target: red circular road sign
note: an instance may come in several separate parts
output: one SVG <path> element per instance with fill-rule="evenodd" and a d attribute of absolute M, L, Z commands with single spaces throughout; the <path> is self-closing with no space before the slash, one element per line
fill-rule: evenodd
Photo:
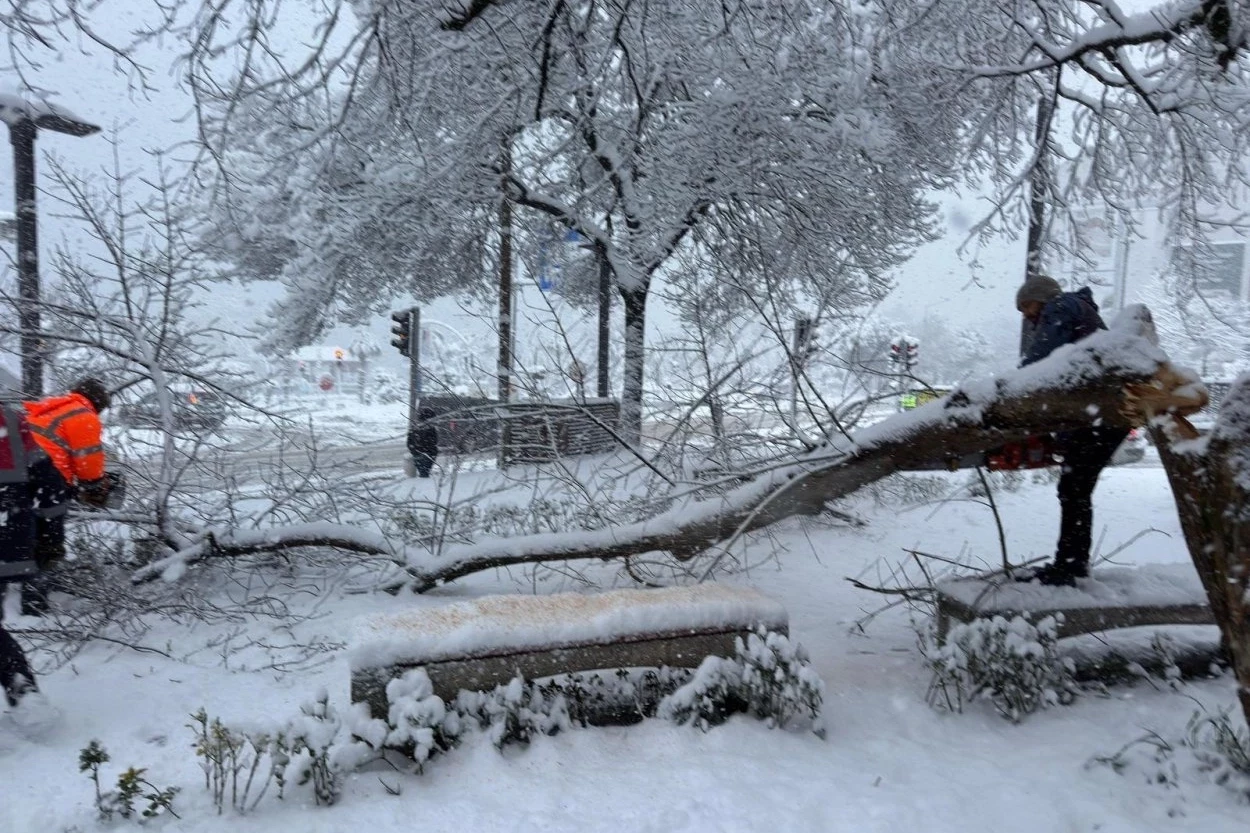
<path fill-rule="evenodd" d="M 323 375 L 320 379 L 318 384 L 321 390 L 326 391 L 330 391 L 334 385 L 334 379 L 329 375 Z"/>

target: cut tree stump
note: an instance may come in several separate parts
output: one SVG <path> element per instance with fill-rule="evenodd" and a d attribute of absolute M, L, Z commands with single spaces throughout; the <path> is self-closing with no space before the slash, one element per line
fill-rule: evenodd
<path fill-rule="evenodd" d="M 944 641 L 953 622 L 969 623 L 977 619 L 1025 615 L 1034 623 L 1050 615 L 1063 614 L 1056 632 L 1058 638 L 1122 628 L 1152 625 L 1215 625 L 1202 583 L 1191 562 L 1133 567 L 1095 567 L 1090 578 L 1079 580 L 1076 588 L 1048 587 L 1033 583 L 1018 583 L 1004 577 L 993 579 L 958 579 L 939 583 L 936 587 L 938 641 Z"/>
<path fill-rule="evenodd" d="M 751 589 L 717 584 L 703 584 L 690 587 L 618 590 L 588 594 L 560 594 L 541 596 L 490 596 L 441 606 L 367 617 L 358 623 L 350 652 L 352 701 L 367 703 L 373 716 L 384 718 L 388 710 L 386 684 L 413 668 L 424 668 L 437 696 L 450 703 L 461 690 L 490 690 L 520 675 L 529 680 L 567 673 L 623 668 L 696 668 L 706 656 L 733 656 L 735 639 L 760 629 L 788 633 L 788 614 L 779 603 Z"/>

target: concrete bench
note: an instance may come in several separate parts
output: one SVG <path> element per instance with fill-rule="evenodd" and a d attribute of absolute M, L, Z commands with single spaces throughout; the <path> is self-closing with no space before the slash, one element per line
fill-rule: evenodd
<path fill-rule="evenodd" d="M 1154 625 L 1194 625 L 1215 624 L 1202 586 L 1193 564 L 1177 563 L 1131 567 L 1095 567 L 1089 579 L 1079 580 L 1076 588 L 1042 586 L 1035 583 L 1018 583 L 1001 576 L 994 579 L 959 579 L 941 582 L 936 586 L 937 634 L 939 642 L 944 640 L 952 624 L 997 616 L 1009 618 L 1025 613 L 1035 623 L 1048 615 L 1060 613 L 1064 619 L 1056 631 L 1059 638 L 1121 628 Z"/>
<path fill-rule="evenodd" d="M 357 623 L 349 651 L 352 701 L 368 703 L 373 716 L 383 717 L 387 714 L 386 684 L 409 669 L 422 666 L 430 677 L 435 693 L 448 702 L 461 690 L 489 690 L 514 678 L 518 673 L 531 680 L 560 674 L 618 668 L 697 667 L 707 655 L 733 656 L 735 639 L 759 628 L 788 633 L 788 615 L 782 605 L 751 589 L 715 584 L 697 586 L 532 596 L 522 595 L 492 596 L 402 612 L 369 616 Z"/>

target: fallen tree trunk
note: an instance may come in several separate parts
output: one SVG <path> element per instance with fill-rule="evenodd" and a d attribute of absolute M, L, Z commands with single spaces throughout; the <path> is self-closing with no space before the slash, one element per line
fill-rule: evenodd
<path fill-rule="evenodd" d="M 1223 646 L 1236 675 L 1239 701 L 1246 720 L 1250 725 L 1250 376 L 1241 377 L 1226 397 L 1210 436 L 1201 439 L 1186 423 L 1167 416 L 1151 420 L 1148 425 L 1172 487 L 1183 532 L 1193 561 L 1205 589 L 1213 615 L 1220 627 Z"/>
<path fill-rule="evenodd" d="M 797 515 L 814 515 L 824 510 L 827 502 L 847 495 L 876 479 L 938 459 L 957 459 L 1033 435 L 1099 424 L 1141 424 L 1137 417 L 1125 411 L 1125 386 L 1150 385 L 1170 391 L 1190 385 L 1194 380 L 1171 369 L 1155 342 L 1153 324 L 1145 307 L 1133 307 L 1109 330 L 1057 351 L 1043 361 L 995 378 L 967 384 L 941 399 L 863 430 L 847 440 L 826 443 L 786 465 L 755 474 L 752 480 L 714 499 L 685 501 L 645 521 L 597 530 L 496 539 L 447 548 L 436 558 L 421 549 L 392 547 L 378 536 L 326 524 L 285 529 L 223 532 L 137 571 L 136 582 L 177 574 L 187 564 L 205 557 L 225 557 L 300 545 L 321 544 L 390 557 L 405 570 L 418 593 L 472 573 L 499 567 L 562 560 L 619 558 L 663 551 L 683 560 L 731 541 L 743 533 Z"/>

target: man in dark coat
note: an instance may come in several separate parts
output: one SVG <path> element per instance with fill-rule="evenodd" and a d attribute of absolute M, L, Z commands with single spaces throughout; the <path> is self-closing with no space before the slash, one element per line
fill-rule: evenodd
<path fill-rule="evenodd" d="M 1075 579 L 1088 577 L 1093 523 L 1092 495 L 1099 476 L 1127 435 L 1127 429 L 1104 426 L 1096 426 L 1062 433 L 1058 438 L 1058 450 L 1063 460 L 1058 488 L 1061 515 L 1060 532 L 1054 560 L 1020 580 L 1036 580 L 1045 585 L 1075 586 Z M 1025 320 L 1022 344 L 1022 366 L 1041 360 L 1062 345 L 1074 343 L 1105 327 L 1089 287 L 1066 293 L 1055 280 L 1038 274 L 1029 278 L 1017 292 L 1017 307 Z"/>
<path fill-rule="evenodd" d="M 418 475 L 423 478 L 429 478 L 435 458 L 438 453 L 438 432 L 433 420 L 436 415 L 432 408 L 424 407 L 419 410 L 417 426 L 408 432 L 407 445 Z"/>
<path fill-rule="evenodd" d="M 37 572 L 33 489 L 27 470 L 42 454 L 32 437 L 20 411 L 0 402 L 0 423 L 3 427 L 0 437 L 0 602 L 7 582 L 27 578 Z M 9 706 L 15 707 L 24 696 L 37 690 L 33 673 L 20 646 L 0 624 L 0 684 Z M 0 619 L 4 613 L 0 604 Z"/>

